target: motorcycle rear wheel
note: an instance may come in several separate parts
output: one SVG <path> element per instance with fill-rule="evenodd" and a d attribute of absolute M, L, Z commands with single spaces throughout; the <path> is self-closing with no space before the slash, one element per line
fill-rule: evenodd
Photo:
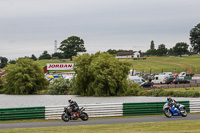
<path fill-rule="evenodd" d="M 61 117 L 64 122 L 68 122 L 69 120 L 69 116 L 67 114 L 66 116 L 64 112 Z"/>
<path fill-rule="evenodd" d="M 166 117 L 171 118 L 172 116 L 172 112 L 169 110 L 165 110 L 164 113 Z"/>
<path fill-rule="evenodd" d="M 88 120 L 88 116 L 87 113 L 82 112 L 82 115 L 81 113 L 80 117 L 83 121 L 87 121 Z"/>

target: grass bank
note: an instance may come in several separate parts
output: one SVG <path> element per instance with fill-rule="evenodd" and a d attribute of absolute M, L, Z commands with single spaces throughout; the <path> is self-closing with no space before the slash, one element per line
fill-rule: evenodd
<path fill-rule="evenodd" d="M 200 56 L 189 56 L 185 57 L 147 57 L 146 60 L 138 60 L 128 59 L 129 62 L 130 60 L 133 64 L 133 68 L 131 69 L 135 69 L 137 72 L 154 73 L 159 73 L 163 71 L 167 72 L 168 71 L 173 72 L 177 72 L 179 73 L 186 70 L 191 73 L 200 73 Z M 41 65 L 42 69 L 47 63 L 70 63 L 72 62 L 68 59 L 64 59 L 60 60 L 56 59 L 53 59 L 49 60 L 40 60 L 36 61 Z M 128 60 L 126 59 L 119 59 L 122 60 Z"/>
<path fill-rule="evenodd" d="M 41 133 L 54 133 L 58 132 L 60 133 L 73 132 L 90 133 L 131 133 L 135 132 L 146 133 L 181 133 L 188 132 L 186 133 L 193 132 L 200 132 L 200 127 L 199 129 L 200 121 L 200 120 L 189 120 L 185 121 L 179 121 L 159 122 L 151 122 L 137 123 L 117 124 L 111 124 L 93 125 L 73 126 L 52 127 L 35 128 L 17 129 L 1 129 L 1 133 L 36 133 L 34 132 Z"/>
<path fill-rule="evenodd" d="M 133 62 L 133 69 L 134 69 L 139 72 L 143 72 L 144 71 L 146 73 L 150 73 L 150 69 L 152 73 L 161 72 L 162 70 L 166 72 L 168 71 L 173 72 L 177 72 L 179 73 L 186 70 L 190 73 L 200 73 L 200 56 L 188 56 L 186 57 L 147 57 L 146 60 L 130 60 L 132 59 L 128 60 Z"/>

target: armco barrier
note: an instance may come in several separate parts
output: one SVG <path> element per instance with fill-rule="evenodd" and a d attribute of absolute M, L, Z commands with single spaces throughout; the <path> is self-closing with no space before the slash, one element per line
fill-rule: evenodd
<path fill-rule="evenodd" d="M 200 101 L 198 100 L 191 100 L 190 103 L 190 111 L 191 113 L 195 113 L 200 112 Z"/>
<path fill-rule="evenodd" d="M 159 114 L 163 114 L 163 106 L 166 102 L 147 102 L 143 103 L 110 103 L 90 104 L 81 104 L 78 106 L 86 108 L 85 112 L 88 113 L 89 117 L 99 117 L 116 116 L 120 116 L 141 115 L 148 115 Z M 66 105 L 59 105 L 55 106 L 35 107 L 14 108 L 4 108 L 0 109 L 0 121 L 11 120 L 16 120 L 37 119 L 61 119 L 61 115 Z M 190 113 L 200 112 L 200 101 L 194 100 L 190 101 L 177 101 L 178 103 L 186 105 L 186 109 L 188 113 L 192 112 Z"/>
<path fill-rule="evenodd" d="M 163 104 L 164 106 L 165 102 L 147 102 L 145 103 L 123 103 L 123 114 L 124 116 L 139 115 L 150 115 L 159 114 L 163 114 Z M 187 112 L 189 113 L 190 111 L 189 105 L 189 101 L 176 101 L 180 104 L 184 104 L 186 107 Z"/>
<path fill-rule="evenodd" d="M 85 112 L 88 113 L 89 117 L 99 117 L 116 116 L 122 116 L 123 114 L 123 107 L 122 103 L 103 103 L 99 104 L 81 104 L 78 106 L 83 107 L 85 108 Z M 45 119 L 60 119 L 61 117 L 62 112 L 63 114 L 64 107 L 66 107 L 66 105 L 60 105 L 58 106 L 46 106 L 45 109 Z"/>
<path fill-rule="evenodd" d="M 21 108 L 4 108 L 0 109 L 0 121 L 13 120 L 19 120 L 34 119 L 45 119 L 45 107 L 23 107 Z"/>

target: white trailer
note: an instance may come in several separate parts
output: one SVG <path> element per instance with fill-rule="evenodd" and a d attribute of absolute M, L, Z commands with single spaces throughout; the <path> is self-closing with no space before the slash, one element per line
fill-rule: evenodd
<path fill-rule="evenodd" d="M 128 79 L 131 81 L 133 81 L 140 84 L 141 83 L 146 81 L 142 78 L 138 76 L 128 76 Z"/>
<path fill-rule="evenodd" d="M 165 83 L 165 78 L 170 76 L 168 75 L 155 75 L 152 81 L 154 84 L 160 84 Z"/>

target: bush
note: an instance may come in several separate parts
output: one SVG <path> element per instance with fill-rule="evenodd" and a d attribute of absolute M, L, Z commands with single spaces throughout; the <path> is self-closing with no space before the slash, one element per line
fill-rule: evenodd
<path fill-rule="evenodd" d="M 184 97 L 199 97 L 199 92 L 197 91 L 188 91 L 184 92 Z"/>
<path fill-rule="evenodd" d="M 8 64 L 6 68 L 5 67 L 6 75 L 5 74 L 6 83 L 4 89 L 3 88 L 4 93 L 9 94 L 34 94 L 38 91 L 43 89 L 47 89 L 47 87 L 49 84 L 48 80 L 45 79 L 43 71 L 39 64 L 31 59 L 27 58 L 19 58 L 16 62 L 16 64 Z"/>
<path fill-rule="evenodd" d="M 4 80 L 0 78 L 0 94 L 4 92 L 2 91 L 4 87 L 3 81 Z"/>
<path fill-rule="evenodd" d="M 56 95 L 66 94 L 70 93 L 71 89 L 71 84 L 69 80 L 67 79 L 60 78 L 56 79 L 52 82 L 50 83 L 49 88 L 47 92 L 47 94 Z"/>
<path fill-rule="evenodd" d="M 73 81 L 73 86 L 75 93 L 76 94 L 84 96 L 116 96 L 123 95 L 129 87 L 128 86 L 127 76 L 130 70 L 131 64 L 130 62 L 126 61 L 120 61 L 113 56 L 108 53 L 103 53 L 97 52 L 96 54 L 88 55 L 90 54 L 78 55 L 74 58 L 74 71 L 75 71 L 77 75 L 73 78 L 72 83 Z M 136 91 L 134 90 L 128 90 L 131 91 Z M 129 94 L 128 91 L 127 94 Z"/>
<path fill-rule="evenodd" d="M 200 95 L 200 93 L 197 91 L 188 91 L 184 92 L 180 91 L 166 91 L 162 89 L 158 89 L 160 90 L 154 90 L 148 91 L 144 94 L 147 96 L 166 96 L 181 97 L 199 97 Z"/>
<path fill-rule="evenodd" d="M 146 94 L 148 96 L 163 96 L 160 94 L 164 94 L 164 90 L 163 89 L 159 89 L 157 90 L 147 91 Z"/>
<path fill-rule="evenodd" d="M 193 93 L 193 97 L 199 97 L 200 95 L 200 93 L 197 91 L 196 91 Z"/>
<path fill-rule="evenodd" d="M 128 87 L 126 91 L 125 90 L 124 95 L 129 96 L 138 96 L 145 95 L 146 94 L 143 88 L 139 86 L 139 84 L 132 81 L 129 81 L 128 83 Z"/>

